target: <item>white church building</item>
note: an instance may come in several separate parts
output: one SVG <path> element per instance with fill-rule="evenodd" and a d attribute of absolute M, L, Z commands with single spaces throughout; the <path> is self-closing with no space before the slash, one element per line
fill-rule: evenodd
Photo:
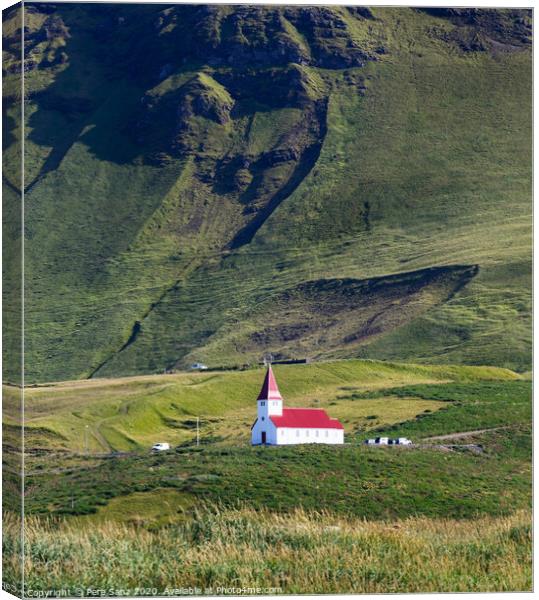
<path fill-rule="evenodd" d="M 271 366 L 269 365 L 263 385 L 257 400 L 257 418 L 251 429 L 251 439 L 253 445 L 284 445 L 314 443 L 333 444 L 344 444 L 344 430 L 342 425 L 337 419 L 331 419 L 323 409 L 305 408 L 283 408 L 283 399 L 279 391 Z"/>

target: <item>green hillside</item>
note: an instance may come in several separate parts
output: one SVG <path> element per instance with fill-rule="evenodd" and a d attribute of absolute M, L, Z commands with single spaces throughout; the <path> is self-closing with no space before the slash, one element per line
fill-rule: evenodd
<path fill-rule="evenodd" d="M 125 596 L 143 576 L 145 584 L 164 591 L 165 575 L 185 563 L 190 585 L 213 585 L 226 575 L 249 586 L 248 576 L 263 584 L 275 582 L 288 592 L 363 591 L 529 589 L 531 574 L 531 522 L 532 384 L 528 379 L 501 367 L 431 366 L 351 359 L 300 365 L 275 365 L 275 372 L 287 406 L 322 407 L 344 424 L 345 445 L 250 446 L 248 433 L 256 411 L 255 398 L 264 376 L 264 369 L 92 379 L 31 386 L 25 389 L 25 572 L 34 589 L 66 585 L 114 585 Z M 20 561 L 19 481 L 7 470 L 4 485 L 5 532 L 4 573 L 9 586 L 17 586 Z M 4 385 L 5 412 L 4 443 L 7 458 L 13 459 L 12 438 L 19 430 L 8 414 L 19 388 Z M 364 439 L 382 435 L 411 437 L 413 446 L 369 446 Z M 173 445 L 168 452 L 151 453 L 148 446 L 158 440 L 167 440 Z M 320 556 L 330 556 L 320 576 Z M 92 584 L 87 578 L 88 569 L 96 570 Z M 368 550 L 352 556 L 350 548 Z M 200 421 L 200 436 L 197 444 L 196 421 Z"/>
<path fill-rule="evenodd" d="M 263 370 L 186 375 L 146 376 L 123 379 L 68 382 L 28 389 L 26 396 L 26 514 L 87 515 L 90 520 L 114 520 L 161 525 L 193 517 L 193 509 L 209 503 L 227 508 L 245 507 L 290 513 L 299 508 L 374 519 L 391 519 L 419 515 L 448 518 L 473 518 L 479 515 L 507 515 L 518 509 L 529 509 L 531 497 L 531 383 L 506 369 L 444 366 L 429 367 L 353 360 L 275 368 L 287 406 L 320 406 L 343 423 L 345 434 L 344 446 L 317 444 L 277 447 L 251 446 L 249 437 L 256 410 L 255 398 L 263 377 Z M 411 437 L 414 446 L 368 447 L 364 439 L 383 435 Z M 152 443 L 165 440 L 171 443 L 171 450 L 157 455 L 148 451 Z M 16 498 L 6 494 L 6 510 L 14 510 Z M 5 422 L 6 446 L 15 427 Z M 199 444 L 196 438 L 196 418 L 200 419 Z M 112 450 L 129 450 L 115 455 Z"/>
<path fill-rule="evenodd" d="M 75 453 L 146 450 L 162 438 L 173 444 L 193 444 L 196 438 L 196 419 L 199 418 L 200 440 L 204 446 L 213 443 L 246 447 L 250 444 L 250 427 L 256 415 L 255 401 L 264 377 L 264 369 L 259 368 L 238 372 L 232 371 L 76 381 L 25 388 L 25 445 L 35 450 L 67 450 Z M 476 385 L 484 384 L 487 395 L 492 392 L 487 382 L 509 382 L 516 384 L 520 377 L 510 370 L 495 367 L 428 366 L 357 360 L 348 360 L 303 365 L 274 366 L 287 405 L 321 407 L 340 420 L 350 441 L 371 431 L 414 419 L 418 415 L 449 408 L 447 402 L 461 399 L 453 397 L 452 384 L 472 385 L 467 393 L 472 395 Z M 488 426 L 525 421 L 518 411 L 514 413 L 502 394 L 501 404 L 489 404 L 488 423 L 482 413 L 473 415 L 465 423 L 454 417 L 452 424 L 444 422 L 442 432 L 463 431 Z M 17 432 L 18 388 L 4 386 L 6 440 Z M 416 386 L 435 384 L 438 396 L 431 397 Z M 528 391 L 530 382 L 520 382 Z M 440 384 L 449 383 L 448 391 Z"/>
<path fill-rule="evenodd" d="M 531 367 L 531 20 L 529 11 L 388 8 L 123 5 L 31 4 L 25 4 L 25 228 L 26 378 L 27 382 L 159 373 L 201 360 L 214 367 L 253 364 L 268 350 L 279 358 L 366 358 L 431 363 L 492 364 L 523 372 Z M 16 135 L 21 125 L 18 104 L 18 22 L 16 13 L 4 11 L 5 122 L 11 135 L 5 136 L 5 185 L 17 190 Z M 4 343 L 5 378 L 17 381 L 18 360 Z M 4 293 L 17 288 L 17 270 L 5 272 Z M 19 229 L 7 223 L 8 238 L 15 242 Z M 14 193 L 5 202 L 17 203 Z"/>

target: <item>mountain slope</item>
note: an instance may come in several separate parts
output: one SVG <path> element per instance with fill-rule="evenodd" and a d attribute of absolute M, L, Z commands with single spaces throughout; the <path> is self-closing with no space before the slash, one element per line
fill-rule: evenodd
<path fill-rule="evenodd" d="M 202 360 L 218 366 L 255 362 L 265 350 L 286 358 L 356 356 L 496 364 L 524 370 L 530 365 L 531 189 L 531 87 L 530 16 L 524 11 L 377 9 L 335 7 L 101 6 L 34 4 L 26 7 L 26 213 L 26 364 L 28 381 L 153 372 Z M 17 72 L 17 55 L 4 54 L 6 81 Z M 5 356 L 8 379 L 17 367 Z M 14 107 L 6 115 L 17 122 Z"/>

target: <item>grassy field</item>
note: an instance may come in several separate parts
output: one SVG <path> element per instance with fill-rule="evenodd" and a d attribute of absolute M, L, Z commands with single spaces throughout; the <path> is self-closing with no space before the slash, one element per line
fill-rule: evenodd
<path fill-rule="evenodd" d="M 384 391 L 384 397 L 409 397 L 446 402 L 445 407 L 434 414 L 423 414 L 414 419 L 394 424 L 388 428 L 382 426 L 377 428 L 395 437 L 407 436 L 419 439 L 429 436 L 435 436 L 476 430 L 502 428 L 506 426 L 527 424 L 531 421 L 530 402 L 530 386 L 528 381 L 518 381 L 510 384 L 495 382 L 481 382 L 473 385 L 461 384 L 419 385 Z M 356 394 L 355 399 L 361 402 L 370 397 L 381 396 L 380 392 Z"/>
<path fill-rule="evenodd" d="M 530 513 L 520 510 L 509 517 L 484 517 L 471 521 L 456 521 L 449 519 L 408 518 L 404 520 L 376 523 L 299 510 L 286 515 L 242 509 L 238 510 L 201 510 L 188 522 L 155 532 L 113 523 L 84 527 L 77 523 L 53 523 L 29 518 L 26 523 L 27 548 L 26 569 L 26 589 L 114 590 L 113 595 L 136 595 L 135 589 L 147 588 L 150 595 L 158 595 L 175 588 L 199 588 L 201 593 L 219 593 L 218 588 L 261 588 L 270 593 L 355 593 L 531 591 L 532 579 Z M 3 570 L 5 581 L 16 585 L 18 521 L 9 520 L 3 528 L 8 559 Z"/>
<path fill-rule="evenodd" d="M 438 517 L 471 518 L 480 514 L 508 514 L 518 507 L 527 508 L 530 503 L 531 450 L 529 425 L 514 426 L 508 429 L 482 434 L 473 440 L 485 449 L 478 455 L 464 447 L 451 451 L 445 448 L 383 449 L 351 445 L 335 448 L 323 446 L 260 448 L 225 446 L 185 447 L 161 456 L 136 455 L 119 458 L 43 457 L 32 460 L 28 467 L 26 509 L 29 514 L 94 514 L 114 498 L 125 497 L 115 502 L 116 512 L 123 505 L 126 515 L 132 512 L 132 502 L 136 500 L 133 520 L 151 524 L 160 519 L 152 516 L 161 488 L 179 491 L 177 507 L 182 511 L 207 499 L 231 507 L 244 505 L 286 512 L 302 506 L 310 510 L 321 509 L 373 519 L 397 518 L 414 514 Z M 153 492 L 144 498 L 151 514 L 145 514 L 138 492 Z M 163 507 L 163 518 L 170 514 L 170 508 Z"/>
<path fill-rule="evenodd" d="M 178 507 L 189 508 L 206 498 L 233 507 L 243 504 L 286 512 L 298 507 L 327 509 L 373 518 L 394 518 L 415 515 L 469 517 L 479 513 L 505 514 L 514 506 L 528 507 L 530 466 L 531 382 L 500 368 L 406 365 L 350 360 L 316 364 L 275 366 L 275 372 L 287 405 L 321 406 L 345 424 L 345 447 L 312 446 L 272 448 L 251 448 L 248 433 L 255 414 L 254 401 L 265 372 L 261 369 L 238 372 L 220 372 L 61 383 L 32 389 L 27 398 L 26 448 L 40 451 L 28 461 L 26 507 L 29 512 L 80 514 L 134 512 L 144 519 L 139 493 L 147 491 L 147 507 L 155 506 L 161 488 L 178 492 Z M 419 446 L 409 450 L 400 448 L 374 449 L 363 446 L 364 438 L 382 434 L 410 436 Z M 469 442 L 483 450 L 479 455 L 467 450 L 465 441 L 456 443 L 457 451 L 426 439 L 436 435 L 463 434 L 478 431 Z M 154 456 L 148 454 L 150 445 L 162 438 L 177 446 L 172 452 Z M 122 456 L 93 454 L 108 448 L 132 451 Z M 201 424 L 200 446 L 195 445 L 197 416 Z M 170 505 L 163 505 L 163 515 L 170 515 Z"/>
<path fill-rule="evenodd" d="M 243 371 L 193 373 L 60 383 L 29 388 L 25 392 L 26 442 L 28 447 L 98 452 L 144 449 L 163 438 L 174 444 L 192 442 L 195 437 L 196 416 L 200 418 L 202 439 L 210 438 L 243 445 L 249 442 L 249 429 L 255 414 L 255 400 L 264 376 L 262 367 Z M 506 369 L 488 367 L 428 366 L 356 360 L 349 360 L 303 365 L 275 365 L 275 372 L 288 406 L 323 406 L 334 416 L 342 420 L 347 436 L 362 431 L 408 420 L 427 410 L 434 411 L 447 405 L 442 402 L 448 398 L 425 398 L 412 392 L 406 396 L 383 392 L 377 395 L 376 390 L 400 386 L 448 382 L 477 382 L 493 380 L 509 381 L 518 379 L 518 375 Z M 19 404 L 18 389 L 5 386 L 5 412 L 12 415 L 5 422 L 14 425 Z M 354 399 L 356 394 L 369 391 L 369 395 L 359 402 Z"/>
<path fill-rule="evenodd" d="M 263 369 L 66 382 L 28 389 L 28 447 L 25 495 L 28 587 L 39 589 L 102 586 L 126 596 L 140 582 L 159 591 L 167 585 L 280 587 L 283 592 L 469 591 L 522 590 L 530 588 L 531 428 L 531 382 L 506 369 L 487 367 L 430 366 L 350 360 L 306 365 L 275 365 L 275 372 L 287 405 L 322 406 L 345 423 L 345 446 L 250 447 L 248 439 L 256 395 L 263 377 Z M 93 453 L 104 449 L 95 442 L 87 456 L 78 446 L 84 443 L 85 423 L 95 437 L 137 427 L 132 451 L 121 455 Z M 4 505 L 8 519 L 5 529 L 5 578 L 15 580 L 17 564 L 17 498 L 7 487 Z M 413 447 L 372 448 L 363 444 L 364 438 L 382 434 L 411 436 Z M 172 451 L 151 455 L 147 444 L 175 430 L 172 418 L 183 424 Z M 195 445 L 194 416 L 202 421 L 201 446 Z M 82 424 L 70 437 L 58 434 L 78 418 Z M 429 440 L 431 436 L 458 434 L 449 440 Z M 151 414 L 162 416 L 157 426 L 151 421 Z M 109 436 L 107 444 L 124 438 Z M 105 428 L 107 414 L 113 424 Z"/>

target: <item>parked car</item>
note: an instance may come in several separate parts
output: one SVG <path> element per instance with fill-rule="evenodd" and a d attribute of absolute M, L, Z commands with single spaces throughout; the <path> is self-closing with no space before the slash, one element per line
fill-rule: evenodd
<path fill-rule="evenodd" d="M 170 445 L 169 443 L 161 442 L 162 443 L 157 443 L 152 446 L 151 450 L 154 452 L 158 452 L 165 451 L 170 449 Z"/>
<path fill-rule="evenodd" d="M 191 370 L 197 370 L 201 371 L 203 370 L 207 370 L 208 368 L 205 364 L 197 362 L 198 363 L 193 363 L 190 367 Z"/>
<path fill-rule="evenodd" d="M 412 443 L 413 442 L 409 439 L 405 437 L 401 437 L 403 438 L 397 438 L 399 439 L 395 440 L 397 444 L 402 445 L 411 445 Z"/>
<path fill-rule="evenodd" d="M 377 446 L 384 445 L 411 445 L 412 441 L 405 437 L 399 438 L 394 438 L 381 437 L 374 439 L 367 439 L 364 443 L 368 445 L 379 445 Z"/>

